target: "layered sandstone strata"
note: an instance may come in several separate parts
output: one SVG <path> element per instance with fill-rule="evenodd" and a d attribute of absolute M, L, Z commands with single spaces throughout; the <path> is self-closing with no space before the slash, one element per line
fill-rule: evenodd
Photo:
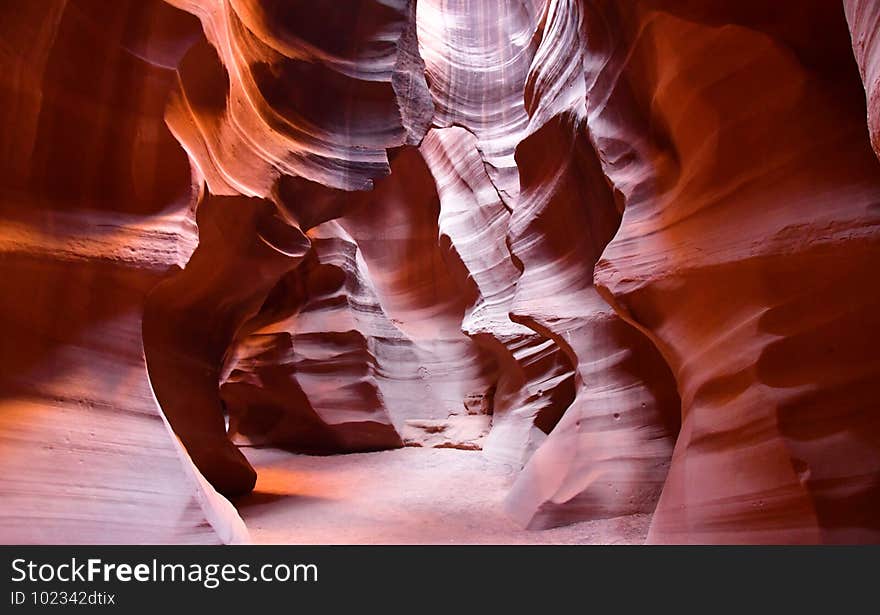
<path fill-rule="evenodd" d="M 337 454 L 418 445 L 476 450 L 519 471 L 504 508 L 530 529 L 656 510 L 649 539 L 656 542 L 866 542 L 880 539 L 880 433 L 872 385 L 877 379 L 880 294 L 870 282 L 880 258 L 877 85 L 877 10 L 872 2 L 810 0 L 794 8 L 756 0 L 707 3 L 666 0 L 157 0 L 141 1 L 57 0 L 6 4 L 2 11 L 0 147 L 4 340 L 1 345 L 0 535 L 10 541 L 243 541 L 245 527 L 225 497 L 250 492 L 257 477 L 239 446 L 266 445 L 300 453 Z"/>
<path fill-rule="evenodd" d="M 0 350 L 0 535 L 3 543 L 236 542 L 247 540 L 247 533 L 234 508 L 207 483 L 169 428 L 153 391 L 144 358 L 141 329 L 146 297 L 169 271 L 185 266 L 198 240 L 192 213 L 201 190 L 184 153 L 165 126 L 164 113 L 179 57 L 201 36 L 197 21 L 159 2 L 62 2 L 4 3 L 2 13 L 0 171 L 2 178 L 0 249 L 0 317 L 4 328 Z"/>
<path fill-rule="evenodd" d="M 878 261 L 880 177 L 866 131 L 864 97 L 842 8 L 826 2 L 804 2 L 796 13 L 758 3 L 724 2 L 709 7 L 669 2 L 593 2 L 587 11 L 588 122 L 608 179 L 626 200 L 622 225 L 597 267 L 596 280 L 607 301 L 653 339 L 674 373 L 682 400 L 682 427 L 649 539 L 656 542 L 854 542 L 878 540 L 880 448 L 877 407 L 871 392 L 877 377 L 878 290 L 869 281 Z"/>

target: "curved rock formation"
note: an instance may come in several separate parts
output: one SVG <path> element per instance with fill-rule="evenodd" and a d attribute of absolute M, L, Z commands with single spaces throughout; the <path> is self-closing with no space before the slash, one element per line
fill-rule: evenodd
<path fill-rule="evenodd" d="M 2 230 L 0 237 L 1 312 L 4 325 L 0 354 L 0 537 L 3 543 L 242 542 L 248 535 L 235 510 L 207 484 L 170 431 L 151 388 L 141 343 L 141 320 L 147 295 L 171 268 L 185 265 L 197 241 L 192 213 L 197 192 L 185 156 L 162 122 L 167 98 L 175 79 L 174 66 L 188 45 L 200 35 L 196 21 L 160 2 L 63 2 L 5 3 L 0 11 L 3 34 L 0 151 Z"/>
<path fill-rule="evenodd" d="M 286 223 L 272 203 L 243 197 L 210 197 L 198 206 L 199 244 L 183 271 L 168 276 L 152 290 L 145 307 L 143 338 L 148 367 L 154 391 L 168 419 L 206 478 L 225 495 L 238 495 L 252 491 L 257 477 L 243 456 L 227 437 L 223 407 L 218 386 L 225 352 L 239 327 L 260 308 L 266 296 L 283 274 L 294 268 L 307 253 L 311 243 L 299 229 Z"/>
<path fill-rule="evenodd" d="M 857 542 L 878 540 L 880 445 L 876 435 L 878 416 L 871 392 L 877 373 L 878 292 L 867 281 L 878 260 L 878 167 L 867 137 L 863 96 L 841 7 L 825 2 L 807 2 L 796 15 L 759 3 L 723 2 L 707 8 L 670 2 L 632 3 L 592 2 L 586 17 L 588 52 L 595 59 L 587 75 L 589 127 L 609 179 L 627 202 L 621 227 L 597 267 L 596 279 L 606 299 L 653 338 L 675 375 L 682 398 L 682 428 L 649 538 L 655 542 Z"/>
<path fill-rule="evenodd" d="M 457 277 L 459 287 L 473 298 L 461 322 L 461 329 L 494 356 L 498 368 L 498 377 L 492 400 L 493 426 L 483 447 L 487 454 L 497 459 L 522 464 L 551 430 L 573 399 L 573 370 L 570 360 L 553 341 L 529 328 L 512 320 L 510 316 L 520 270 L 507 244 L 506 237 L 511 216 L 490 177 L 479 151 L 477 138 L 463 128 L 431 129 L 421 149 L 437 183 L 440 198 L 439 231 L 464 266 L 466 275 Z"/>
<path fill-rule="evenodd" d="M 303 177 L 338 189 L 364 189 L 389 172 L 386 149 L 419 141 L 431 117 L 431 107 L 415 45 L 411 0 L 315 3 L 304 0 L 224 0 L 216 3 L 199 0 L 171 0 L 173 4 L 199 17 L 208 41 L 192 49 L 181 67 L 181 86 L 169 110 L 169 124 L 201 170 L 213 194 L 267 197 L 280 176 Z"/>
<path fill-rule="evenodd" d="M 435 105 L 434 122 L 439 127 L 462 126 L 477 136 L 479 148 L 491 178 L 505 202 L 511 206 L 519 191 L 517 170 L 513 154 L 527 124 L 523 98 L 523 87 L 535 49 L 533 37 L 540 14 L 541 0 L 501 0 L 490 2 L 478 0 L 420 0 L 417 5 L 418 38 L 421 54 L 424 59 L 428 84 Z"/>
<path fill-rule="evenodd" d="M 511 226 L 512 250 L 524 265 L 511 316 L 554 340 L 575 366 L 576 396 L 546 441 L 529 461 L 511 492 L 509 507 L 513 516 L 529 527 L 547 527 L 586 518 L 591 519 L 653 511 L 663 485 L 678 427 L 679 400 L 671 374 L 654 347 L 641 334 L 626 323 L 602 300 L 592 285 L 592 267 L 617 228 L 619 214 L 583 128 L 569 113 L 554 117 L 521 143 L 516 153 L 522 180 L 521 201 Z M 538 272 L 551 269 L 558 273 L 550 278 Z M 546 250 L 546 245 L 564 247 L 557 251 Z"/>
<path fill-rule="evenodd" d="M 867 95 L 868 124 L 874 150 L 880 154 L 880 40 L 877 33 L 880 28 L 880 6 L 866 0 L 844 0 L 844 6 L 853 42 L 853 48 Z"/>
<path fill-rule="evenodd" d="M 359 330 L 357 308 L 359 298 L 365 295 L 358 269 L 356 244 L 341 237 L 312 238 L 314 250 L 308 261 L 286 276 L 273 290 L 260 313 L 239 331 L 238 338 L 228 352 L 221 393 L 232 421 L 230 432 L 240 434 L 250 443 L 269 444 L 311 453 L 372 450 L 398 447 L 402 443 L 389 419 L 375 378 L 376 362 L 369 348 L 369 340 Z"/>
<path fill-rule="evenodd" d="M 875 542 L 880 540 L 880 420 L 873 397 L 879 369 L 880 295 L 870 282 L 880 260 L 880 84 L 876 2 L 807 0 L 796 8 L 757 0 L 367 0 L 125 0 L 48 0 L 0 7 L 0 178 L 0 267 L 4 337 L 0 349 L 0 537 L 7 542 L 241 542 L 248 533 L 226 497 L 249 492 L 257 479 L 240 446 L 272 446 L 299 453 L 332 454 L 412 446 L 475 449 L 519 472 L 505 504 L 508 514 L 529 529 L 653 511 L 652 542 Z"/>

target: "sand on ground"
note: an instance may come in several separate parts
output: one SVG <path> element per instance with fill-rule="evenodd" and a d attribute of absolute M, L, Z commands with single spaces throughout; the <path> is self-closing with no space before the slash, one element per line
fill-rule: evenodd
<path fill-rule="evenodd" d="M 259 475 L 254 493 L 235 501 L 255 543 L 264 544 L 642 544 L 647 533 L 651 515 L 637 515 L 584 522 L 547 530 L 524 530 L 505 515 L 501 504 L 514 478 L 514 467 L 488 461 L 481 452 L 430 448 L 407 448 L 371 453 L 322 456 L 299 455 L 273 449 L 242 448 Z"/>

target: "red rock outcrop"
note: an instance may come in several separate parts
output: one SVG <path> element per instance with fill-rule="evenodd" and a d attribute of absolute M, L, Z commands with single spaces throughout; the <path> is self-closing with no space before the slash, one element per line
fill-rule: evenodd
<path fill-rule="evenodd" d="M 552 340 L 528 327 L 513 321 L 510 316 L 520 270 L 507 244 L 507 236 L 511 215 L 491 179 L 480 155 L 477 138 L 462 127 L 431 129 L 423 143 L 421 149 L 436 181 L 440 198 L 439 231 L 463 265 L 465 274 L 457 277 L 460 289 L 472 298 L 461 322 L 461 329 L 494 357 L 498 368 L 498 377 L 492 397 L 493 426 L 482 449 L 493 458 L 523 464 L 554 426 L 574 397 L 573 372 L 571 361 Z"/>
<path fill-rule="evenodd" d="M 551 118 L 521 143 L 516 153 L 522 181 L 521 199 L 511 227 L 513 252 L 523 264 L 511 317 L 545 334 L 559 345 L 575 367 L 576 395 L 557 425 L 523 470 L 510 496 L 509 507 L 514 517 L 531 527 L 546 527 L 585 518 L 599 518 L 653 511 L 665 479 L 678 426 L 679 400 L 672 377 L 658 352 L 643 335 L 621 319 L 599 296 L 592 284 L 593 265 L 616 230 L 620 216 L 583 128 L 569 113 Z M 551 277 L 537 273 L 551 269 L 559 273 Z M 546 245 L 564 247 L 558 251 L 544 249 Z"/>
<path fill-rule="evenodd" d="M 249 492 L 257 477 L 239 446 L 267 445 L 302 453 L 331 454 L 414 446 L 475 449 L 519 471 L 506 503 L 507 513 L 530 529 L 652 511 L 652 542 L 875 542 L 880 540 L 880 420 L 873 390 L 880 368 L 880 295 L 870 281 L 880 260 L 879 11 L 873 2 L 809 0 L 795 8 L 762 1 L 590 0 L 127 0 L 49 0 L 0 7 L 0 125 L 2 317 L 5 337 L 0 347 L 0 537 L 8 542 L 231 542 L 248 540 L 246 529 L 226 497 Z"/>
<path fill-rule="evenodd" d="M 880 40 L 877 35 L 880 28 L 880 6 L 868 0 L 843 0 L 853 42 L 853 48 L 867 96 L 868 125 L 874 150 L 880 154 Z"/>
<path fill-rule="evenodd" d="M 682 401 L 682 428 L 649 537 L 653 542 L 857 542 L 878 540 L 880 447 L 877 410 L 871 391 L 877 378 L 878 292 L 868 281 L 878 261 L 880 175 L 866 132 L 864 99 L 841 6 L 825 2 L 803 2 L 796 13 L 762 3 L 596 2 L 587 3 L 588 123 L 607 177 L 626 200 L 622 225 L 597 266 L 596 281 L 610 303 L 654 340 L 675 375 Z"/>
<path fill-rule="evenodd" d="M 192 48 L 181 67 L 181 85 L 169 110 L 169 125 L 193 157 L 213 194 L 268 197 L 281 175 L 301 177 L 336 188 L 362 189 L 371 187 L 375 179 L 390 172 L 386 149 L 420 140 L 432 111 L 415 45 L 413 3 L 407 0 L 316 3 L 303 0 L 284 2 L 277 0 L 168 0 L 200 18 L 207 40 Z"/>
<path fill-rule="evenodd" d="M 200 34 L 197 22 L 159 2 L 62 2 L 6 3 L 0 9 L 3 44 L 0 97 L 0 173 L 2 177 L 0 260 L 2 339 L 0 346 L 0 539 L 3 543 L 236 542 L 248 540 L 244 525 L 231 505 L 208 485 L 169 429 L 151 388 L 140 338 L 145 298 L 170 269 L 185 265 L 197 241 L 191 212 L 198 192 L 184 153 L 165 127 L 163 117 L 178 58 Z"/>

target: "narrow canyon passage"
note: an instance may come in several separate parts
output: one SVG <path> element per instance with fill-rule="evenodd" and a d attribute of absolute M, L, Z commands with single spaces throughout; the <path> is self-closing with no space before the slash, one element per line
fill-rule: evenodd
<path fill-rule="evenodd" d="M 650 515 L 640 514 L 581 522 L 546 530 L 526 530 L 503 512 L 504 500 L 518 472 L 514 466 L 490 461 L 479 451 L 411 447 L 390 451 L 328 456 L 291 455 L 283 450 L 246 448 L 242 449 L 259 476 L 253 494 L 233 500 L 254 542 L 261 544 L 641 544 L 647 535 Z"/>
<path fill-rule="evenodd" d="M 716 0 L 9 0 L 0 3 L 0 503 L 0 541 L 198 543 L 293 542 L 827 543 L 880 542 L 880 287 L 874 282 L 880 263 L 880 4 L 870 0 Z"/>

